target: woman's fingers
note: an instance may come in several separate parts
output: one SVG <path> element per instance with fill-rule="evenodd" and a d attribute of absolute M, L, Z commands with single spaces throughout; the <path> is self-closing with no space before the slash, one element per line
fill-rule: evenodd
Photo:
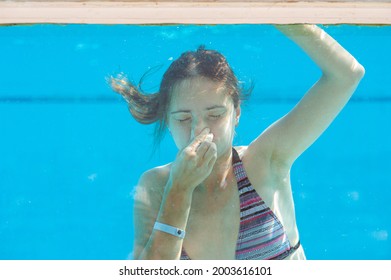
<path fill-rule="evenodd" d="M 212 142 L 209 147 L 209 148 L 206 152 L 204 156 L 205 163 L 207 164 L 208 170 L 210 170 L 211 171 L 217 159 L 217 149 L 216 144 Z"/>
<path fill-rule="evenodd" d="M 208 168 L 210 171 L 211 172 L 217 159 L 217 155 L 214 155 L 214 157 L 213 155 L 208 163 Z"/>
<path fill-rule="evenodd" d="M 198 161 L 203 161 L 204 156 L 208 149 L 210 145 L 210 142 L 202 141 L 204 142 L 201 142 L 195 152 L 196 154 L 196 158 Z M 199 164 L 200 166 L 201 162 L 199 162 L 198 166 Z"/>
<path fill-rule="evenodd" d="M 200 159 L 203 159 L 205 156 L 205 154 L 208 150 L 213 140 L 213 134 L 210 133 L 205 136 L 203 141 L 199 144 L 195 151 L 197 155 Z"/>
<path fill-rule="evenodd" d="M 200 134 L 196 136 L 193 140 L 185 149 L 189 150 L 190 151 L 196 151 L 199 145 L 204 141 L 208 134 L 209 134 L 210 130 L 209 128 L 205 128 Z"/>
<path fill-rule="evenodd" d="M 216 145 L 213 141 L 213 134 L 211 134 L 209 129 L 204 129 L 188 146 L 179 153 L 176 161 L 175 161 L 171 170 L 173 178 L 183 183 L 185 181 L 187 186 L 192 189 L 201 183 L 211 173 L 217 157 L 217 150 Z"/>

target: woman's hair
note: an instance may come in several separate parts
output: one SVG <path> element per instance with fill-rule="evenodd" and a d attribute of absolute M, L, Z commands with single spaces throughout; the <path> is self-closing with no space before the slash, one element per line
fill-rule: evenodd
<path fill-rule="evenodd" d="M 246 91 L 238 85 L 239 83 L 233 71 L 229 65 L 225 57 L 220 53 L 214 50 L 206 50 L 204 46 L 200 46 L 196 51 L 188 51 L 183 53 L 177 60 L 173 61 L 163 76 L 160 86 L 159 92 L 151 94 L 145 94 L 141 89 L 141 84 L 145 74 L 141 79 L 137 87 L 126 79 L 123 75 L 119 75 L 115 78 L 110 76 L 109 81 L 114 91 L 122 95 L 128 104 L 129 111 L 136 120 L 143 124 L 149 124 L 158 122 L 155 128 L 155 148 L 160 142 L 164 135 L 167 122 L 166 116 L 171 99 L 171 94 L 175 86 L 180 82 L 186 79 L 197 77 L 204 77 L 217 82 L 222 83 L 232 99 L 235 109 L 240 105 L 240 101 L 245 99 L 250 95 L 253 85 Z"/>

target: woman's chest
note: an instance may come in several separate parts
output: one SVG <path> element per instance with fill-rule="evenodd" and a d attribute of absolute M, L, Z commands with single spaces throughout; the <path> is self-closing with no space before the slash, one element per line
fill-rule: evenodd
<path fill-rule="evenodd" d="M 186 231 L 186 238 L 184 241 L 184 249 L 191 259 L 235 259 L 236 247 L 239 232 L 240 222 L 240 205 L 238 192 L 236 190 L 236 195 L 232 195 L 230 199 L 223 201 L 216 199 L 209 198 L 202 201 L 193 201 L 194 206 L 190 212 Z"/>

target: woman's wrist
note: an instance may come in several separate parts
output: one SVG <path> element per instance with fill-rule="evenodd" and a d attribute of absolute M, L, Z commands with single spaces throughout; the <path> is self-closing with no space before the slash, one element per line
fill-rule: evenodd
<path fill-rule="evenodd" d="M 193 192 L 195 188 L 190 184 L 189 183 L 184 181 L 185 180 L 179 180 L 173 179 L 170 177 L 165 187 L 164 194 L 172 196 L 174 198 L 191 202 Z"/>
<path fill-rule="evenodd" d="M 190 209 L 192 200 L 192 195 L 193 191 L 191 190 L 186 189 L 185 187 L 174 184 L 175 185 L 170 185 L 164 193 L 163 200 L 164 204 L 166 204 L 170 207 L 177 210 L 182 212 L 188 210 L 186 209 Z"/>
<path fill-rule="evenodd" d="M 316 36 L 312 38 L 312 39 L 321 37 L 321 33 L 324 32 L 321 28 L 315 25 L 309 24 L 292 24 L 288 25 L 274 25 L 276 29 L 277 29 L 285 35 L 290 38 L 293 38 L 298 36 L 302 36 L 311 37 L 311 35 Z"/>
<path fill-rule="evenodd" d="M 186 233 L 184 229 L 180 228 L 174 227 L 170 225 L 156 221 L 153 229 L 156 230 L 164 232 L 171 235 L 179 238 L 180 239 L 184 239 Z"/>

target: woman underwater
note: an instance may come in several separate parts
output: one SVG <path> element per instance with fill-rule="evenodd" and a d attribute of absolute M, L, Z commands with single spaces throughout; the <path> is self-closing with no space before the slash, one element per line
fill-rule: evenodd
<path fill-rule="evenodd" d="M 201 48 L 194 52 L 186 52 L 173 62 L 164 75 L 158 93 L 145 95 L 123 77 L 111 78 L 111 86 L 126 99 L 131 113 L 136 120 L 144 124 L 159 122 L 158 133 L 162 133 L 167 126 L 179 151 L 173 162 L 147 171 L 140 177 L 135 196 L 134 221 L 135 232 L 134 259 L 305 259 L 305 254 L 299 240 L 290 180 L 290 170 L 293 163 L 325 130 L 349 100 L 364 74 L 364 68 L 342 47 L 320 28 L 314 25 L 280 25 L 276 27 L 303 49 L 322 71 L 322 76 L 291 111 L 271 125 L 247 146 L 232 147 L 235 128 L 239 122 L 241 111 L 240 105 L 241 93 L 237 79 L 225 58 L 218 52 Z"/>

